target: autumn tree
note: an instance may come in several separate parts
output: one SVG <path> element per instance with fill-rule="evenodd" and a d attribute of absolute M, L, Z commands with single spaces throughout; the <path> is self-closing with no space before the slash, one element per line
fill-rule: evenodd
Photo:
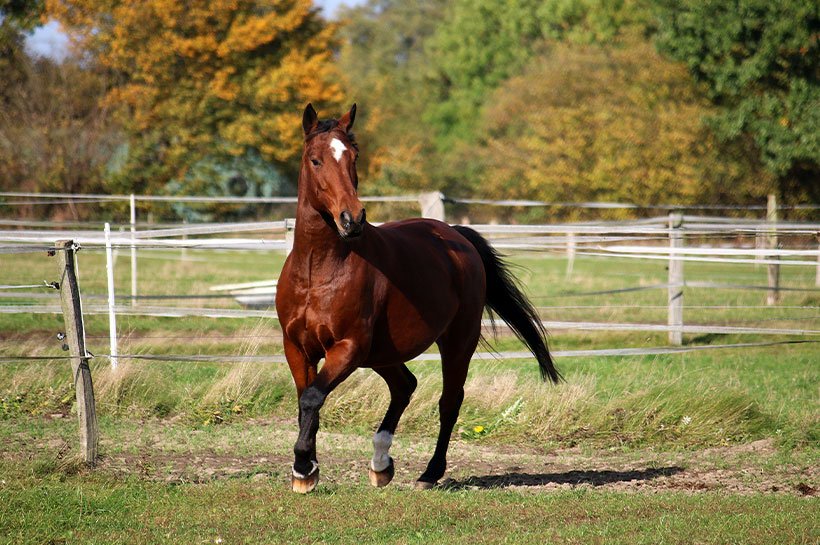
<path fill-rule="evenodd" d="M 253 0 L 192 0 L 186 3 L 169 0 L 122 1 L 118 0 L 47 0 L 48 11 L 72 31 L 80 48 L 111 73 L 115 83 L 105 99 L 109 105 L 126 106 L 125 122 L 131 134 L 130 153 L 119 182 L 127 189 L 141 191 L 161 188 L 171 178 L 182 182 L 189 167 L 206 157 L 232 158 L 257 155 L 293 175 L 300 150 L 300 109 L 309 101 L 329 111 L 338 111 L 342 93 L 331 60 L 334 30 L 320 18 L 310 0 L 271 1 Z"/>
<path fill-rule="evenodd" d="M 46 58 L 31 58 L 24 56 L 19 67 L 24 77 L 4 92 L 5 104 L 0 110 L 0 187 L 7 191 L 34 191 L 75 193 L 100 191 L 103 187 L 103 180 L 108 163 L 116 147 L 123 139 L 103 101 L 107 90 L 105 78 L 72 58 L 59 63 Z M 75 219 L 87 211 L 70 206 L 68 212 Z M 48 210 L 41 209 L 34 211 L 21 210 L 23 215 L 30 213 L 47 214 Z M 54 213 L 65 213 L 64 209 Z"/>
<path fill-rule="evenodd" d="M 621 201 L 654 204 L 760 200 L 771 187 L 765 177 L 755 176 L 755 165 L 745 165 L 730 154 L 742 152 L 719 146 L 702 124 L 702 118 L 713 111 L 707 100 L 697 91 L 684 68 L 661 57 L 648 42 L 638 42 L 611 49 L 573 44 L 554 45 L 551 50 L 533 61 L 521 75 L 509 79 L 488 101 L 480 129 L 478 145 L 464 151 L 459 165 L 478 179 L 482 194 L 488 197 L 538 199 L 556 202 Z M 478 161 L 475 149 L 483 150 Z"/>

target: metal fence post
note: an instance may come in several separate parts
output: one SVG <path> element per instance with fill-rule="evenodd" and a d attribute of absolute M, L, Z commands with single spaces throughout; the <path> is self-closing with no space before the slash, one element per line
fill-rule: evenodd
<path fill-rule="evenodd" d="M 80 455 L 84 462 L 93 466 L 96 460 L 98 443 L 98 428 L 92 379 L 88 363 L 89 359 L 85 344 L 85 336 L 75 254 L 77 248 L 71 240 L 57 241 L 55 246 L 58 259 L 58 268 L 60 277 L 59 286 L 61 303 L 65 326 L 65 340 L 71 356 L 71 364 L 75 389 L 80 433 Z"/>
<path fill-rule="evenodd" d="M 105 223 L 104 228 L 106 251 L 106 267 L 107 279 L 109 326 L 110 350 L 110 361 L 112 370 L 116 370 L 118 363 L 117 333 L 115 307 L 114 267 L 114 261 L 112 253 L 112 247 L 110 235 L 110 227 L 109 223 Z"/>
<path fill-rule="evenodd" d="M 135 195 L 131 193 L 130 198 L 130 228 L 132 243 L 130 248 L 131 252 L 131 306 L 136 306 L 137 302 L 137 264 L 136 245 L 134 245 L 136 228 L 136 218 Z"/>
<path fill-rule="evenodd" d="M 681 256 L 675 250 L 683 247 L 683 234 L 682 230 L 683 216 L 679 213 L 669 213 L 669 229 L 670 249 L 668 269 L 668 324 L 670 328 L 668 338 L 670 345 L 682 345 L 683 331 L 683 311 L 684 263 Z"/>

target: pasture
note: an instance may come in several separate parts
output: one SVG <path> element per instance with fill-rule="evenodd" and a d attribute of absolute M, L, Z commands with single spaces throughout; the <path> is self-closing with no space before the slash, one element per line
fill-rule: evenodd
<path fill-rule="evenodd" d="M 76 462 L 76 432 L 69 364 L 64 360 L 19 360 L 15 356 L 60 356 L 60 314 L 0 314 L 0 445 L 0 543 L 289 543 L 293 542 L 480 543 L 816 543 L 820 538 L 818 501 L 818 347 L 812 342 L 707 350 L 676 354 L 607 357 L 571 356 L 556 360 L 567 382 L 556 387 L 541 383 L 533 360 L 474 360 L 443 486 L 427 493 L 411 490 L 434 445 L 440 377 L 438 362 L 412 363 L 420 385 L 399 427 L 393 452 L 397 467 L 396 481 L 383 491 L 367 485 L 370 438 L 388 402 L 387 388 L 371 371 L 359 371 L 332 394 L 323 410 L 318 454 L 323 466 L 321 487 L 310 497 L 292 495 L 287 485 L 296 427 L 295 395 L 287 366 L 264 358 L 283 352 L 274 312 L 268 317 L 226 319 L 119 316 L 120 368 L 114 373 L 103 356 L 92 361 L 101 433 L 101 464 L 91 471 Z M 665 323 L 666 290 L 576 295 L 665 282 L 666 262 L 579 256 L 571 279 L 565 279 L 565 258 L 522 253 L 511 257 L 526 288 L 545 320 Z M 204 293 L 215 284 L 276 278 L 282 263 L 281 254 L 245 252 L 157 251 L 140 251 L 140 294 Z M 763 291 L 685 288 L 685 324 L 819 329 L 818 298 L 811 292 L 785 292 L 778 307 L 765 309 Z M 666 333 L 559 330 L 549 336 L 553 351 L 664 346 Z M 686 279 L 765 285 L 766 267 L 717 263 L 686 263 Z M 3 255 L 2 284 L 32 284 L 55 278 L 54 258 L 34 255 Z M 81 290 L 86 297 L 105 294 L 104 253 L 92 249 L 79 252 Z M 810 340 L 812 336 L 686 335 L 686 347 Z M 107 353 L 107 316 L 86 316 L 89 351 Z M 814 287 L 813 267 L 781 267 L 782 286 Z M 130 360 L 127 355 L 222 356 L 201 361 Z M 497 339 L 488 336 L 489 348 L 500 351 L 521 349 L 517 341 L 502 332 Z M 231 299 L 184 300 L 184 306 L 238 308 Z M 122 292 L 129 283 L 128 258 L 121 252 L 115 270 Z"/>

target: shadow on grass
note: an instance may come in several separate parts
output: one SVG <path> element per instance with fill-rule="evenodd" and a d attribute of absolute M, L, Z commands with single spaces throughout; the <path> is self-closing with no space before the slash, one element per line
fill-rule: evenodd
<path fill-rule="evenodd" d="M 602 470 L 583 471 L 579 470 L 557 473 L 528 474 L 524 473 L 509 473 L 498 475 L 472 476 L 462 480 L 449 479 L 441 483 L 440 488 L 453 491 L 476 488 L 485 489 L 501 488 L 512 486 L 524 486 L 535 487 L 553 484 L 568 484 L 575 485 L 588 484 L 596 487 L 620 482 L 643 481 L 674 475 L 683 471 L 682 467 L 673 466 L 669 467 L 622 471 Z"/>

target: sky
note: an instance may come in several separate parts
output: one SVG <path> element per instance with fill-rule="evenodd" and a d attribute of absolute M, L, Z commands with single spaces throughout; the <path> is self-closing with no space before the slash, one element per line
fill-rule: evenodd
<path fill-rule="evenodd" d="M 54 20 L 45 25 L 37 28 L 26 38 L 26 47 L 31 54 L 50 57 L 60 61 L 67 55 L 68 37 L 63 33 L 59 24 Z M 367 0 L 314 0 L 315 4 L 319 6 L 328 18 L 334 18 L 340 6 L 353 6 L 362 4 Z"/>

